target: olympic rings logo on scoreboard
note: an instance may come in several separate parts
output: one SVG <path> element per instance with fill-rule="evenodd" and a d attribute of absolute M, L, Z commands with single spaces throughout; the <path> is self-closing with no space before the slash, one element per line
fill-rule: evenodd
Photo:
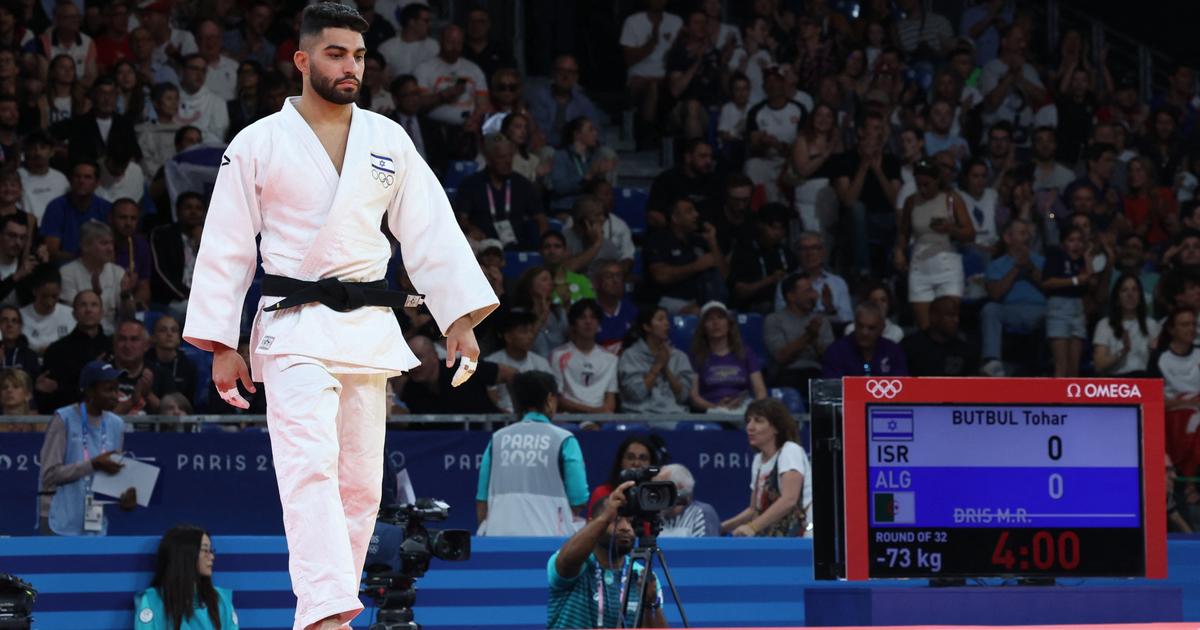
<path fill-rule="evenodd" d="M 1068 398 L 1121 398 L 1125 399 L 1132 398 L 1141 399 L 1142 395 L 1137 384 L 1123 383 L 1089 383 L 1084 384 L 1076 383 L 1068 383 L 1066 393 Z"/>
<path fill-rule="evenodd" d="M 879 380 L 874 379 L 866 381 L 866 388 L 868 393 L 877 398 L 884 398 L 891 399 L 900 394 L 903 388 L 902 382 L 898 380 L 882 379 Z"/>

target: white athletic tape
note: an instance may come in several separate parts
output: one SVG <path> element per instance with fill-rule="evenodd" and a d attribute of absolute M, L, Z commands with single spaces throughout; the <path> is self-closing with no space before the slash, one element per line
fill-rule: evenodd
<path fill-rule="evenodd" d="M 477 361 L 464 356 L 460 359 L 460 364 L 453 377 L 451 383 L 453 387 L 457 387 L 464 383 L 475 373 L 477 366 Z"/>

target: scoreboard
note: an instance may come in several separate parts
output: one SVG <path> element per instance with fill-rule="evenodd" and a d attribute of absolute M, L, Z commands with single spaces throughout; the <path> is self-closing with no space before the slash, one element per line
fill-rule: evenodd
<path fill-rule="evenodd" d="M 843 511 L 844 577 L 849 579 L 1014 576 L 1047 577 L 1165 577 L 1165 501 L 1161 383 L 1151 380 L 850 378 L 843 379 Z"/>

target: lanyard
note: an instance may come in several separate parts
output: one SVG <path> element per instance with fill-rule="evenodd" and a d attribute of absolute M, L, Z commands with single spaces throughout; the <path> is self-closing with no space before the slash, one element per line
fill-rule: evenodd
<path fill-rule="evenodd" d="M 85 460 L 91 460 L 88 444 L 91 430 L 89 424 L 86 403 L 80 403 L 80 407 L 82 418 L 82 442 L 83 452 Z M 101 453 L 106 452 L 109 446 L 108 442 L 107 423 L 106 419 L 102 414 L 101 418 L 100 435 L 100 447 Z"/>
<path fill-rule="evenodd" d="M 583 167 L 584 161 L 582 157 L 576 154 L 568 148 L 567 151 L 570 153 L 572 161 L 580 177 L 584 177 L 584 169 Z"/>
<path fill-rule="evenodd" d="M 127 245 L 129 269 L 130 272 L 136 272 L 136 259 L 134 251 L 134 243 L 132 237 L 127 237 Z"/>
<path fill-rule="evenodd" d="M 505 180 L 505 195 L 504 199 L 505 207 L 504 206 L 505 220 L 509 217 L 511 209 L 511 178 Z M 489 206 L 489 210 L 493 219 L 496 220 L 496 208 L 494 199 L 490 182 L 485 184 Z"/>
<path fill-rule="evenodd" d="M 596 562 L 596 579 L 598 586 L 598 610 L 596 627 L 601 628 L 605 627 L 604 612 L 606 591 L 603 572 L 598 561 Z M 628 559 L 624 559 L 620 571 L 620 589 L 618 593 L 624 592 L 626 579 L 625 565 Z"/>

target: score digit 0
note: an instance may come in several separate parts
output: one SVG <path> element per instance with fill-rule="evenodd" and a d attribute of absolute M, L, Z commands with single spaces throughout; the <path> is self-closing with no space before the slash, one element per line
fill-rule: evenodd
<path fill-rule="evenodd" d="M 1057 435 L 1051 435 L 1048 441 L 1048 454 L 1051 460 L 1058 461 L 1062 456 L 1063 447 L 1061 438 Z"/>

